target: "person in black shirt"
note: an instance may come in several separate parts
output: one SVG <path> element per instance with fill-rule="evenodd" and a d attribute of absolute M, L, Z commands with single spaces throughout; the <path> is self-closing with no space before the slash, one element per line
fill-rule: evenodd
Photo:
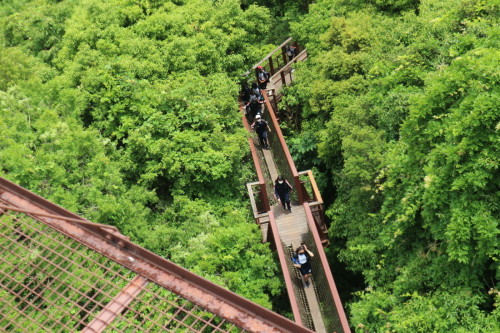
<path fill-rule="evenodd" d="M 264 120 L 262 119 L 260 114 L 255 115 L 255 122 L 250 126 L 257 132 L 259 139 L 259 141 L 262 147 L 262 148 L 269 149 L 267 134 L 271 132 L 271 130 L 269 127 L 268 123 Z"/>
<path fill-rule="evenodd" d="M 247 106 L 247 113 L 248 119 L 250 123 L 254 121 L 256 118 L 258 114 L 259 116 L 262 112 L 262 104 L 260 103 L 259 102 L 257 97 L 253 96 Z"/>
<path fill-rule="evenodd" d="M 289 61 L 291 61 L 299 54 L 298 50 L 296 46 L 292 44 L 287 44 L 285 48 L 286 53 L 289 59 Z"/>
<path fill-rule="evenodd" d="M 250 95 L 253 97 L 257 97 L 259 101 L 259 103 L 263 103 L 264 101 L 265 100 L 261 90 L 258 86 L 256 82 L 252 83 L 252 86 L 250 90 Z"/>
<path fill-rule="evenodd" d="M 292 190 L 292 186 L 286 181 L 282 175 L 279 175 L 275 182 L 275 196 L 277 200 L 281 203 L 284 209 L 289 211 L 291 213 L 291 209 L 290 194 Z"/>
<path fill-rule="evenodd" d="M 265 69 L 261 66 L 258 66 L 256 70 L 256 75 L 258 83 L 259 88 L 264 89 L 266 89 L 268 83 L 270 79 L 270 73 L 264 70 Z"/>
<path fill-rule="evenodd" d="M 243 83 L 242 86 L 242 88 L 240 92 L 240 97 L 242 102 L 245 106 L 249 104 L 252 94 L 252 90 L 249 88 L 247 83 Z"/>

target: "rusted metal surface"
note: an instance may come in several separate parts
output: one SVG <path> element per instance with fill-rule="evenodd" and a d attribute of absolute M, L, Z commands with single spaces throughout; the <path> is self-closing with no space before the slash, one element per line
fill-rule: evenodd
<path fill-rule="evenodd" d="M 44 224 L 74 240 L 77 245 L 65 246 L 64 250 L 67 254 L 66 261 L 71 262 L 72 255 L 89 248 L 97 252 L 98 258 L 95 264 L 99 271 L 110 278 L 109 274 L 114 274 L 105 268 L 110 264 L 100 264 L 105 256 L 119 265 L 120 269 L 125 269 L 121 283 L 114 288 L 119 291 L 131 280 L 128 271 L 132 271 L 146 278 L 162 289 L 173 293 L 184 300 L 182 303 L 191 302 L 200 310 L 192 311 L 171 302 L 173 308 L 178 307 L 172 318 L 175 323 L 164 327 L 178 326 L 185 330 L 195 332 L 201 331 L 198 327 L 205 325 L 219 332 L 227 331 L 225 327 L 237 327 L 243 330 L 254 332 L 310 332 L 289 320 L 204 279 L 105 229 L 66 221 L 64 217 L 77 218 L 77 216 L 50 202 L 4 179 L 0 179 L 0 201 L 7 205 L 30 211 L 29 217 Z M 93 286 L 104 297 L 98 302 L 92 296 L 82 293 L 73 304 L 84 306 L 89 312 L 81 318 L 77 318 L 76 325 L 87 325 L 94 316 L 110 301 L 115 298 L 116 293 Z M 2 287 L 13 297 L 21 297 L 16 290 L 26 290 L 31 296 L 24 301 L 29 305 L 32 297 L 40 299 L 54 307 L 64 311 L 56 302 L 44 298 L 42 291 L 38 291 L 39 287 L 22 284 L 7 288 L 11 284 L 9 279 L 15 267 L 4 266 L 9 270 L 3 272 Z M 19 233 L 18 229 L 21 222 L 24 228 L 30 228 L 30 223 L 11 220 L 10 224 L 5 226 L 7 234 L 3 234 L 2 242 L 15 242 L 25 247 L 23 239 L 33 240 L 47 231 L 34 231 L 29 235 Z M 226 323 L 233 324 L 223 326 L 213 324 L 211 320 L 206 322 L 196 316 L 196 312 L 205 313 L 205 311 L 213 313 Z M 65 263 L 60 264 L 62 258 L 50 263 L 67 276 L 78 276 L 64 268 Z M 49 254 L 60 257 L 59 251 L 54 251 L 40 243 L 38 253 Z M 50 313 L 40 307 L 39 312 L 46 313 L 48 319 L 44 322 L 51 326 L 53 321 L 57 324 L 58 318 L 50 318 Z M 187 322 L 177 318 L 175 313 L 188 313 L 194 319 Z M 43 283 L 44 288 L 52 284 L 58 284 L 58 275 Z M 58 324 L 70 331 L 75 331 L 74 324 Z M 31 267 L 25 274 L 37 274 L 39 267 Z M 5 325 L 15 325 L 15 319 L 6 318 Z M 61 219 L 45 216 L 49 214 L 55 215 L 62 214 Z M 4 251 L 8 251 L 11 245 L 5 244 Z M 42 254 L 37 259 L 48 260 Z M 81 266 L 82 273 L 86 272 L 85 266 Z M 72 246 L 78 249 L 74 253 Z M 7 209 L 1 219 L 5 218 Z M 127 314 L 134 309 L 129 308 Z M 53 292 L 58 293 L 57 287 Z M 44 270 L 44 274 L 51 274 Z M 73 288 L 68 284 L 66 288 Z M 88 304 L 95 304 L 91 308 Z M 48 244 L 54 244 L 51 240 Z M 75 279 L 67 281 L 79 281 Z M 23 331 L 23 327 L 17 329 Z M 131 320 L 130 325 L 135 323 Z"/>
<path fill-rule="evenodd" d="M 316 226 L 308 203 L 304 203 L 303 205 L 306 212 L 307 220 L 315 245 L 315 249 L 317 252 L 317 256 L 320 259 L 322 268 L 324 272 L 328 286 L 328 289 L 330 293 L 334 303 L 336 312 L 338 316 L 338 320 L 343 333 L 350 333 L 351 331 L 347 319 L 335 282 L 329 266 L 327 258 L 323 248 L 320 244 L 321 244 L 321 240 Z M 314 277 L 314 271 L 313 274 Z"/>
<path fill-rule="evenodd" d="M 119 316 L 122 311 L 126 310 L 129 305 L 139 294 L 147 284 L 147 279 L 139 275 L 137 275 L 128 286 L 127 286 L 110 302 L 105 306 L 102 310 L 82 332 L 83 333 L 99 333 L 105 330 L 115 318 Z"/>
<path fill-rule="evenodd" d="M 94 227 L 96 226 L 110 231 L 119 232 L 116 227 L 102 224 L 99 224 L 82 219 L 78 219 L 52 214 L 38 212 L 34 212 L 29 210 L 23 209 L 16 207 L 5 205 L 0 204 L 0 208 L 28 214 L 46 217 L 59 219 L 63 219 L 68 222 L 78 223 L 77 224 L 90 226 Z"/>

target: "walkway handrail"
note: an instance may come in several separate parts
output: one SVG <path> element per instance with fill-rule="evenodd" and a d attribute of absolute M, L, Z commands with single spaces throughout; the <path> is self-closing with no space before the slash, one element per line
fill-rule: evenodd
<path fill-rule="evenodd" d="M 306 201 L 303 205 L 305 210 L 308 224 L 311 233 L 316 247 L 317 254 L 321 262 L 329 289 L 334 303 L 338 318 L 340 322 L 340 327 L 336 325 L 330 325 L 337 329 L 341 328 L 343 333 L 349 333 L 351 332 L 344 309 L 335 283 L 333 277 L 323 246 L 321 246 L 321 241 L 320 236 L 316 227 L 312 213 L 308 203 Z M 325 326 L 330 326 L 325 323 Z"/>
<path fill-rule="evenodd" d="M 279 46 L 272 51 L 260 61 L 251 67 L 251 69 L 243 74 L 241 75 L 244 76 L 248 76 L 250 73 L 251 75 L 252 70 L 256 70 L 255 69 L 266 61 L 272 58 L 273 55 L 280 50 L 286 45 L 292 41 L 293 39 L 294 38 L 290 37 L 286 40 Z M 271 71 L 271 75 L 274 75 L 274 68 L 270 68 Z"/>
<path fill-rule="evenodd" d="M 266 91 L 264 91 L 265 104 L 268 111 L 269 116 L 275 131 L 274 136 L 278 138 L 280 147 L 284 154 L 292 176 L 293 178 L 294 188 L 297 194 L 297 199 L 300 205 L 304 202 L 303 194 L 301 190 L 301 186 L 298 173 L 285 140 L 278 122 L 273 108 L 267 95 Z"/>
<path fill-rule="evenodd" d="M 311 170 L 308 170 L 304 171 L 298 172 L 299 177 L 305 175 L 307 175 L 309 182 L 311 186 L 312 193 L 312 197 L 311 194 L 310 196 L 306 188 L 305 181 L 301 181 L 302 187 L 303 192 L 304 190 L 304 199 L 305 201 L 316 202 L 319 204 L 323 204 L 323 200 L 313 174 Z"/>
<path fill-rule="evenodd" d="M 271 80 L 275 76 L 281 75 L 302 57 L 305 55 L 307 56 L 307 51 L 308 50 L 304 49 L 295 57 L 291 60 L 285 65 L 278 70 L 277 72 L 272 75 Z"/>
<path fill-rule="evenodd" d="M 286 287 L 295 322 L 300 325 L 305 326 L 302 322 L 301 315 L 298 307 L 298 303 L 296 297 L 293 286 L 293 283 L 287 265 L 287 261 L 290 260 L 285 254 L 283 249 L 282 244 L 273 211 L 269 211 L 269 226 L 272 232 L 273 241 L 278 254 L 279 259 L 280 263 L 281 269 L 283 273 Z"/>
<path fill-rule="evenodd" d="M 266 183 L 261 166 L 260 167 L 259 159 L 255 145 L 253 139 L 249 136 L 248 141 L 251 153 L 257 176 L 260 189 L 261 200 L 263 205 L 264 212 L 268 212 L 270 210 L 270 206 L 267 192 Z M 247 121 L 247 120 L 243 111 L 244 106 L 239 106 L 242 114 L 242 121 L 244 125 L 248 132 L 252 132 L 250 126 Z"/>

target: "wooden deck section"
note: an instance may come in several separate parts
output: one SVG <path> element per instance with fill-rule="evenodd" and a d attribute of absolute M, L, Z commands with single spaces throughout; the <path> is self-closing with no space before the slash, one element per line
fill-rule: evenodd
<path fill-rule="evenodd" d="M 293 249 L 297 248 L 304 241 L 308 231 L 308 225 L 305 211 L 302 205 L 292 206 L 292 213 L 285 211 L 279 204 L 272 207 L 276 220 L 277 225 L 279 230 L 279 234 L 281 239 L 285 245 L 291 245 Z M 314 286 L 312 283 L 309 288 L 304 288 L 306 298 L 315 328 L 315 332 L 322 333 L 327 333 L 321 313 L 320 306 L 314 290 Z"/>
<path fill-rule="evenodd" d="M 272 207 L 276 220 L 281 240 L 287 245 L 295 249 L 304 241 L 308 231 L 308 226 L 305 211 L 302 205 L 292 205 L 292 212 L 285 211 L 280 204 L 278 204 Z"/>

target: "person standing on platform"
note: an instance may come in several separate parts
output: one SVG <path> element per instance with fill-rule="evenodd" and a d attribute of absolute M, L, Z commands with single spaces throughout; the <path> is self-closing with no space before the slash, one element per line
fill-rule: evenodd
<path fill-rule="evenodd" d="M 255 115 L 255 122 L 251 125 L 252 129 L 253 129 L 257 132 L 260 144 L 263 149 L 269 149 L 268 138 L 268 131 L 270 134 L 271 130 L 270 127 L 266 121 L 262 119 L 260 114 Z"/>
<path fill-rule="evenodd" d="M 258 66 L 256 70 L 256 75 L 258 83 L 259 88 L 262 89 L 266 89 L 268 82 L 269 84 L 270 77 L 270 73 L 264 70 L 265 69 L 261 66 Z"/>
<path fill-rule="evenodd" d="M 287 210 L 291 213 L 291 207 L 290 194 L 292 190 L 292 187 L 285 178 L 281 175 L 279 175 L 275 182 L 275 196 L 278 201 L 282 204 L 283 208 L 283 209 Z"/>
<path fill-rule="evenodd" d="M 314 255 L 307 247 L 304 243 L 296 249 L 296 254 L 292 257 L 292 261 L 295 267 L 299 268 L 301 274 L 303 278 L 306 289 L 310 286 L 310 278 L 312 273 L 311 262 L 310 264 L 311 259 Z"/>

